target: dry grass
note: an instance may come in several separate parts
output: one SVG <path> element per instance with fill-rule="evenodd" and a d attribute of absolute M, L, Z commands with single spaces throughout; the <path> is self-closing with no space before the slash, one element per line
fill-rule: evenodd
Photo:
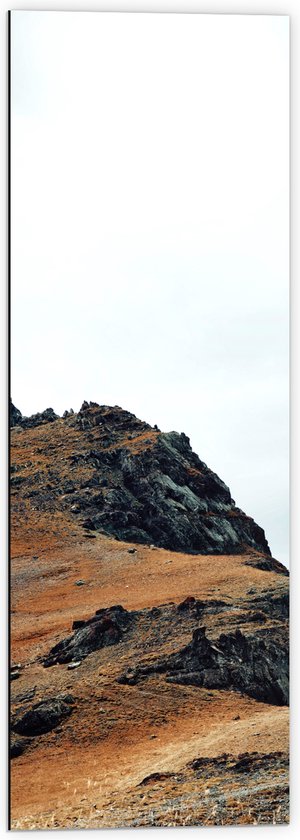
<path fill-rule="evenodd" d="M 259 813 L 254 803 L 239 799 L 233 786 L 222 790 L 228 806 L 222 810 L 217 797 L 204 793 L 211 783 L 188 779 L 175 795 L 172 780 L 143 792 L 139 786 L 145 776 L 154 772 L 181 772 L 189 762 L 201 755 L 215 757 L 226 751 L 235 755 L 243 751 L 269 752 L 288 749 L 288 709 L 261 704 L 232 692 L 202 691 L 192 686 L 172 686 L 156 677 L 139 686 L 121 686 L 115 680 L 130 659 L 153 654 L 146 646 L 148 639 L 139 639 L 140 648 L 130 650 L 126 644 L 104 649 L 88 657 L 77 670 L 69 672 L 64 665 L 44 670 L 39 660 L 60 639 L 69 634 L 74 619 L 86 619 L 98 609 L 118 602 L 128 609 L 142 609 L 173 601 L 177 603 L 190 595 L 205 601 L 222 598 L 230 608 L 227 613 L 228 628 L 236 626 L 236 605 L 239 598 L 248 599 L 250 589 L 259 595 L 272 588 L 279 593 L 286 585 L 286 578 L 245 565 L 246 556 L 194 556 L 136 545 L 135 555 L 128 554 L 129 545 L 97 534 L 95 539 L 86 539 L 76 521 L 65 510 L 37 511 L 34 499 L 23 498 L 21 487 L 18 496 L 12 495 L 12 618 L 12 661 L 27 664 L 20 678 L 11 684 L 13 698 L 35 688 L 34 701 L 65 691 L 76 695 L 76 709 L 61 729 L 32 740 L 30 748 L 12 763 L 12 827 L 16 830 L 74 827 L 79 828 L 128 825 L 174 825 L 256 824 L 266 821 L 263 811 Z M 23 466 L 19 474 L 33 478 L 40 471 L 44 482 L 50 457 L 62 478 L 87 478 L 90 472 L 83 467 L 70 471 L 70 454 L 76 452 L 79 430 L 60 420 L 55 423 L 55 441 L 51 424 L 30 430 L 14 430 L 12 437 L 12 459 Z M 131 439 L 120 434 L 120 444 L 130 447 L 132 452 L 152 445 L 158 434 L 147 429 Z M 277 824 L 288 820 L 283 805 L 271 791 L 266 813 L 269 823 Z M 187 642 L 186 636 L 166 640 L 164 652 Z M 208 622 L 208 631 L 221 630 L 213 616 Z M 85 586 L 76 587 L 77 579 L 85 580 Z"/>

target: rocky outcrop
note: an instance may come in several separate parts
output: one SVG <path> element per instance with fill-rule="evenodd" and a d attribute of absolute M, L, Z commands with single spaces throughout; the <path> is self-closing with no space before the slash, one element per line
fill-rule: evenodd
<path fill-rule="evenodd" d="M 56 664 L 60 664 L 69 663 L 73 661 L 79 662 L 91 653 L 104 647 L 116 644 L 121 641 L 123 635 L 128 629 L 134 620 L 134 613 L 129 613 L 122 606 L 118 605 L 105 609 L 99 609 L 92 618 L 85 621 L 76 621 L 73 623 L 74 635 L 62 640 L 51 649 L 48 656 L 44 660 L 44 667 L 49 667 Z"/>
<path fill-rule="evenodd" d="M 148 649 L 157 650 L 157 646 L 176 639 L 179 633 L 191 631 L 192 640 L 181 649 L 167 656 L 151 657 L 150 662 L 139 661 L 118 677 L 119 684 L 134 685 L 154 674 L 161 674 L 169 682 L 191 685 L 212 689 L 240 691 L 262 702 L 278 705 L 287 705 L 289 688 L 288 621 L 289 610 L 288 593 L 285 589 L 279 594 L 271 590 L 265 598 L 256 598 L 235 604 L 234 617 L 229 605 L 221 600 L 201 601 L 190 595 L 178 604 L 170 604 L 143 610 L 127 611 L 121 605 L 100 609 L 89 620 L 77 620 L 73 622 L 74 634 L 55 645 L 44 660 L 44 667 L 72 662 L 78 664 L 90 654 L 104 647 L 126 641 L 129 646 L 146 636 Z M 202 621 L 208 621 L 211 628 L 211 616 L 218 616 L 218 625 L 227 630 L 217 636 L 208 634 Z M 234 628 L 235 615 L 239 624 L 235 630 L 228 632 L 227 627 Z"/>
<path fill-rule="evenodd" d="M 120 683 L 134 685 L 152 674 L 165 674 L 167 681 L 187 685 L 193 685 L 209 689 L 232 690 L 239 691 L 262 702 L 278 705 L 289 705 L 289 671 L 288 636 L 286 628 L 260 630 L 254 634 L 245 635 L 238 627 L 234 633 L 222 633 L 217 640 L 210 640 L 206 634 L 206 628 L 202 626 L 194 630 L 191 642 L 178 652 L 153 662 L 130 669 L 119 678 Z"/>
<path fill-rule="evenodd" d="M 99 406 L 95 403 L 84 402 L 78 414 L 64 413 L 65 430 L 76 428 L 76 448 L 70 453 L 62 440 L 62 419 L 59 419 L 57 444 L 55 433 L 57 416 L 51 408 L 30 418 L 19 417 L 20 412 L 13 411 L 14 422 L 24 429 L 52 423 L 51 447 L 43 448 L 43 439 L 40 448 L 45 466 L 49 457 L 48 470 L 27 472 L 25 476 L 12 476 L 12 486 L 26 498 L 34 498 L 34 503 L 42 510 L 64 510 L 77 519 L 87 533 L 100 532 L 120 540 L 157 546 L 174 551 L 189 553 L 224 554 L 240 553 L 251 548 L 263 554 L 262 563 L 270 553 L 263 529 L 237 507 L 226 484 L 193 452 L 188 436 L 175 432 L 163 433 L 118 407 Z M 67 466 L 63 477 L 61 473 L 61 464 L 65 460 Z M 74 431 L 70 439 L 74 441 Z"/>
<path fill-rule="evenodd" d="M 10 400 L 10 427 L 13 427 L 20 424 L 22 420 L 22 415 L 20 411 L 16 408 L 12 402 L 12 400 Z"/>
<path fill-rule="evenodd" d="M 120 470 L 122 477 L 122 487 L 105 494 L 103 508 L 94 522 L 95 527 L 104 525 L 106 532 L 117 534 L 120 539 L 150 543 L 172 550 L 194 553 L 230 553 L 242 551 L 246 545 L 270 554 L 269 549 L 262 529 L 236 507 L 228 488 L 221 479 L 206 466 L 191 449 L 189 439 L 183 434 L 172 432 L 166 434 L 160 433 L 151 447 L 139 454 L 133 455 L 129 452 L 122 452 L 120 456 Z"/>
<path fill-rule="evenodd" d="M 10 405 L 10 427 L 19 426 L 23 428 L 31 428 L 46 424 L 50 422 L 53 422 L 59 418 L 59 415 L 56 414 L 52 408 L 46 408 L 43 412 L 32 415 L 28 417 L 22 415 L 22 414 L 14 405 L 11 400 Z"/>
<path fill-rule="evenodd" d="M 13 731 L 21 735 L 28 736 L 35 736 L 43 734 L 50 731 L 55 728 L 67 717 L 72 713 L 73 706 L 75 702 L 74 698 L 70 695 L 63 695 L 63 696 L 42 701 L 36 704 L 30 709 L 20 716 L 13 722 L 12 727 Z"/>
<path fill-rule="evenodd" d="M 26 737 L 21 738 L 17 738 L 12 734 L 10 741 L 10 759 L 16 758 L 23 754 L 26 750 L 30 743 L 30 740 L 25 738 Z"/>
<path fill-rule="evenodd" d="M 258 569 L 262 571 L 267 571 L 274 572 L 280 574 L 284 574 L 285 576 L 289 576 L 289 571 L 283 564 L 271 557 L 263 557 L 255 555 L 252 557 L 248 557 L 245 561 L 245 565 Z"/>

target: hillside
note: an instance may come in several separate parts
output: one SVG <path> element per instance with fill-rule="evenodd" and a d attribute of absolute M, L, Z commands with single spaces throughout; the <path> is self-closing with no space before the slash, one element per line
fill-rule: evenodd
<path fill-rule="evenodd" d="M 163 433 L 117 407 L 84 403 L 78 415 L 68 411 L 61 419 L 51 409 L 27 419 L 11 407 L 11 568 L 12 828 L 23 828 L 284 822 L 288 820 L 288 582 L 286 568 L 272 558 L 263 530 L 234 504 L 227 486 L 193 453 L 186 434 Z"/>
<path fill-rule="evenodd" d="M 207 467 L 191 449 L 188 437 L 183 433 L 170 432 L 166 434 L 140 421 L 133 415 L 117 407 L 112 408 L 84 402 L 79 413 L 65 416 L 61 421 L 51 409 L 31 418 L 24 418 L 13 406 L 11 414 L 14 427 L 14 444 L 18 458 L 12 480 L 12 492 L 32 504 L 35 500 L 40 510 L 70 513 L 86 530 L 100 532 L 124 540 L 192 553 L 238 553 L 248 547 L 271 554 L 263 531 L 235 505 L 228 488 L 220 478 Z"/>

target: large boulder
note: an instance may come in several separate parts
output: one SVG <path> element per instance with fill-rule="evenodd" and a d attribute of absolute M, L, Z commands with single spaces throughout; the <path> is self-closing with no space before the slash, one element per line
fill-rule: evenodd
<path fill-rule="evenodd" d="M 53 665 L 69 663 L 73 661 L 80 661 L 93 652 L 107 646 L 114 645 L 121 641 L 124 631 L 127 630 L 134 620 L 134 612 L 130 613 L 120 605 L 116 605 L 106 609 L 99 609 L 93 617 L 85 621 L 74 621 L 73 628 L 75 631 L 73 635 L 62 640 L 54 646 L 44 660 L 44 667 L 49 667 Z"/>
<path fill-rule="evenodd" d="M 38 703 L 15 720 L 12 726 L 13 731 L 21 735 L 30 736 L 36 736 L 51 731 L 56 727 L 67 717 L 72 713 L 74 698 L 68 696 L 48 699 Z"/>

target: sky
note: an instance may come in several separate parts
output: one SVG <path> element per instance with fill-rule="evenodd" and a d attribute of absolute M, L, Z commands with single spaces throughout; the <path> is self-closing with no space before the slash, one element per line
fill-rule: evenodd
<path fill-rule="evenodd" d="M 12 12 L 11 183 L 11 360 L 12 400 L 25 415 L 51 407 L 60 414 L 68 407 L 78 411 L 84 399 L 121 406 L 165 431 L 184 431 L 202 460 L 228 484 L 236 504 L 264 528 L 273 556 L 288 565 L 289 287 L 289 20 L 288 16 L 241 15 L 27 12 Z"/>

